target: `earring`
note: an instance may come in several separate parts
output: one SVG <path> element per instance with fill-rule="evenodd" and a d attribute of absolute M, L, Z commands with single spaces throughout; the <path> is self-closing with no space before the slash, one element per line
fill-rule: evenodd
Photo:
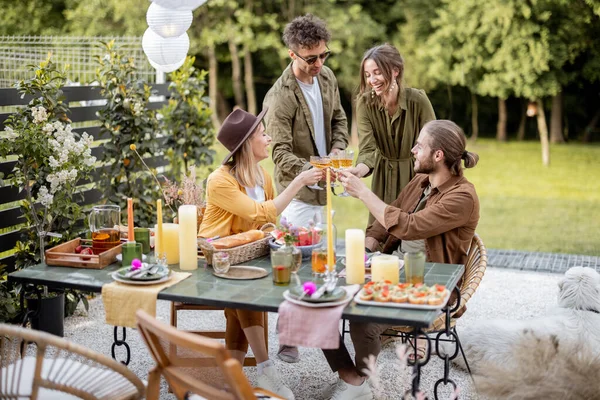
<path fill-rule="evenodd" d="M 392 81 L 392 83 L 388 91 L 391 92 L 395 89 L 396 85 L 396 82 L 394 81 Z"/>
<path fill-rule="evenodd" d="M 375 90 L 371 90 L 371 98 L 373 99 L 375 96 Z"/>

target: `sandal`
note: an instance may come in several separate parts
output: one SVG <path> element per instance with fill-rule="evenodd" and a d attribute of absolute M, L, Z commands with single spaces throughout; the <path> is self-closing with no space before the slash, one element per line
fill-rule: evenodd
<path fill-rule="evenodd" d="M 416 360 L 421 360 L 425 358 L 426 356 L 426 344 L 422 345 L 418 345 L 416 349 L 416 352 L 411 352 L 408 356 L 407 362 L 411 365 L 418 361 Z"/>

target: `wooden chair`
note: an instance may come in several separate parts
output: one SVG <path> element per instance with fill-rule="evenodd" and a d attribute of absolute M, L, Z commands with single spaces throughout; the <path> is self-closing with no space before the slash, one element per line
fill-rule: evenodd
<path fill-rule="evenodd" d="M 182 399 L 187 398 L 190 392 L 208 399 L 223 400 L 244 400 L 257 399 L 257 396 L 268 396 L 263 398 L 281 399 L 276 395 L 263 389 L 253 388 L 243 373 L 241 364 L 233 358 L 222 343 L 199 335 L 177 330 L 173 327 L 158 321 L 140 309 L 136 314 L 138 326 L 141 335 L 157 365 L 149 373 L 147 395 L 147 400 L 154 400 L 159 398 L 160 384 L 160 376 L 164 376 L 177 398 Z M 222 375 L 226 388 L 217 384 L 214 379 L 207 378 L 205 382 L 192 374 L 199 371 L 198 362 L 200 358 L 209 358 Z"/>
<path fill-rule="evenodd" d="M 0 353 L 1 359 L 0 382 L 0 399 L 52 399 L 59 400 L 82 399 L 143 399 L 145 388 L 141 380 L 124 365 L 108 357 L 84 347 L 47 333 L 0 323 Z"/>
<path fill-rule="evenodd" d="M 214 311 L 219 310 L 223 311 L 223 307 L 207 306 L 200 305 L 178 302 L 172 302 L 171 304 L 170 323 L 172 327 L 178 328 L 178 323 L 177 312 L 182 310 L 205 311 Z M 204 331 L 194 330 L 184 331 L 216 339 L 225 339 L 225 330 L 210 330 Z M 263 313 L 263 321 L 265 341 L 266 348 L 268 351 L 268 313 Z M 256 358 L 249 356 L 245 358 L 243 366 L 256 366 Z"/>

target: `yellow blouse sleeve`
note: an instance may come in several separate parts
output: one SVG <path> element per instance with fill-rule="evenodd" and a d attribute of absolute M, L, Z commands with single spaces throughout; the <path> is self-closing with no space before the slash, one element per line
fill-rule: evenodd
<path fill-rule="evenodd" d="M 207 184 L 207 191 L 211 202 L 217 205 L 224 210 L 239 217 L 255 223 L 262 224 L 270 222 L 275 224 L 277 215 L 276 209 L 273 201 L 269 200 L 262 203 L 258 203 L 242 191 L 240 186 L 233 176 L 227 175 L 220 175 L 210 179 Z"/>

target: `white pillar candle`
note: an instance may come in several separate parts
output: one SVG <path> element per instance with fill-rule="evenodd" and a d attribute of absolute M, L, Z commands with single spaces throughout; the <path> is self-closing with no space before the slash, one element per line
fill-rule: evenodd
<path fill-rule="evenodd" d="M 178 213 L 179 231 L 179 265 L 182 270 L 196 270 L 198 265 L 197 254 L 197 207 L 194 205 L 184 205 L 179 207 Z"/>
<path fill-rule="evenodd" d="M 349 284 L 363 284 L 365 280 L 365 234 L 363 230 L 359 229 L 347 229 L 345 232 L 346 258 L 346 282 Z"/>
<path fill-rule="evenodd" d="M 372 282 L 377 282 L 385 280 L 388 280 L 392 282 L 392 284 L 399 284 L 399 258 L 394 255 L 380 255 L 372 258 L 371 268 L 372 278 Z"/>

